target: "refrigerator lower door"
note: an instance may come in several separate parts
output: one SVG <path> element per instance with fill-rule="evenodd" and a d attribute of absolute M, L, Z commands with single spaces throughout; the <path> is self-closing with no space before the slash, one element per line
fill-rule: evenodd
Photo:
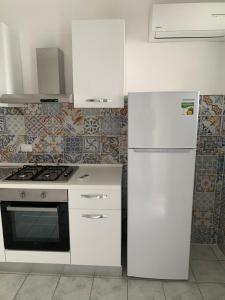
<path fill-rule="evenodd" d="M 128 275 L 131 276 L 160 279 L 188 279 L 191 226 L 195 162 L 195 149 L 188 150 L 182 149 L 129 149 L 128 152 L 128 252 Z"/>

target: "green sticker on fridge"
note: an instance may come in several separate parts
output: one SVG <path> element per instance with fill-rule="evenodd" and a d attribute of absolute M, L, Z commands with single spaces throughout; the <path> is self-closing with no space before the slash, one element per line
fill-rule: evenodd
<path fill-rule="evenodd" d="M 182 113 L 184 115 L 190 116 L 194 114 L 194 101 L 187 100 L 183 100 L 181 103 Z"/>

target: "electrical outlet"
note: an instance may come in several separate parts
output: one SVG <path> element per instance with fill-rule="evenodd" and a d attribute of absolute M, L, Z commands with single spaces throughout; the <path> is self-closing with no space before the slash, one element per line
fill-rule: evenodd
<path fill-rule="evenodd" d="M 21 144 L 20 147 L 20 151 L 23 152 L 32 152 L 32 144 Z"/>

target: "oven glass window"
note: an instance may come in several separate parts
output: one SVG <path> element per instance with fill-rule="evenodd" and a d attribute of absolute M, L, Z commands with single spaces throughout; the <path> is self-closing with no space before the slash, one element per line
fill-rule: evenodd
<path fill-rule="evenodd" d="M 23 211 L 14 211 L 16 212 L 11 212 L 12 216 L 11 215 L 13 235 L 13 239 L 19 241 L 48 241 L 57 242 L 59 239 L 59 227 L 58 216 L 57 212 L 45 212 L 39 211 L 41 212 Z"/>
<path fill-rule="evenodd" d="M 1 210 L 3 229 L 4 244 L 6 249 L 25 250 L 39 250 L 62 251 L 69 251 L 69 226 L 68 207 L 68 203 L 25 202 L 4 201 L 1 204 Z"/>

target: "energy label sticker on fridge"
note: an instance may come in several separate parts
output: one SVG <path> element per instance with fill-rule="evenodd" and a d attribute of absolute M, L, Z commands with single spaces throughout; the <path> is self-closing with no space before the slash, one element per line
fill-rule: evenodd
<path fill-rule="evenodd" d="M 194 101 L 192 99 L 188 100 L 189 99 L 185 100 L 187 99 L 183 100 L 182 100 L 181 104 L 182 114 L 185 115 L 190 116 L 194 114 Z"/>

